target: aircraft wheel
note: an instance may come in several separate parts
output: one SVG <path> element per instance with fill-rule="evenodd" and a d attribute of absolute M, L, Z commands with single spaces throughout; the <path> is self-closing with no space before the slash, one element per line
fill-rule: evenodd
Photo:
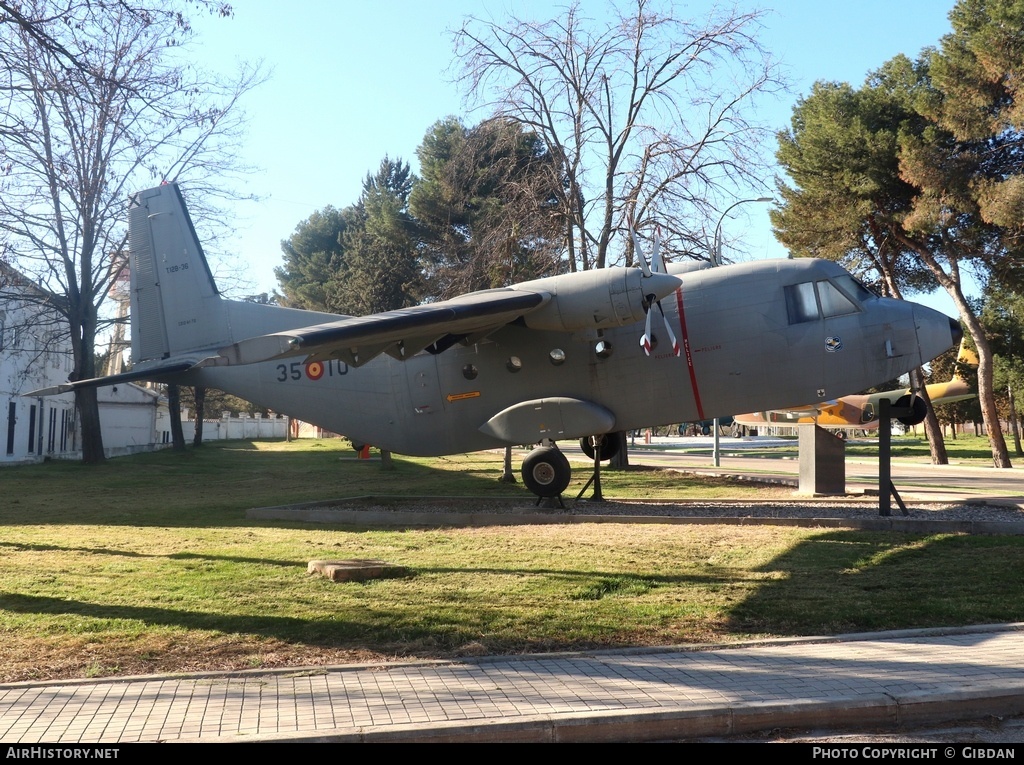
<path fill-rule="evenodd" d="M 712 431 L 712 427 L 706 424 L 702 424 L 700 428 L 701 435 L 706 436 L 711 435 Z"/>
<path fill-rule="evenodd" d="M 600 461 L 606 461 L 612 459 L 618 454 L 620 447 L 620 442 L 619 433 L 610 433 L 604 435 L 601 443 L 600 452 Z M 580 446 L 585 455 L 593 461 L 595 454 L 595 450 L 592 441 L 592 437 L 584 437 L 580 439 Z"/>
<path fill-rule="evenodd" d="M 540 447 L 531 451 L 523 461 L 522 470 L 522 475 L 525 486 L 533 493 L 540 497 L 558 497 L 567 487 L 571 478 L 571 469 L 567 459 L 557 448 L 549 447 Z"/>
<path fill-rule="evenodd" d="M 912 412 L 910 416 L 897 418 L 899 422 L 907 426 L 913 426 L 923 422 L 927 414 L 927 407 L 922 398 L 915 396 L 913 400 Z M 898 399 L 894 406 L 901 407 L 907 407 L 911 406 L 910 396 L 905 395 Z"/>

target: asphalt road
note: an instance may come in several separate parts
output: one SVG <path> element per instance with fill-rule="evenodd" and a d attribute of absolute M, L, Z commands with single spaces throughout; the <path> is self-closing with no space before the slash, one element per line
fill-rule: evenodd
<path fill-rule="evenodd" d="M 712 437 L 655 437 L 649 446 L 638 442 L 630 447 L 630 464 L 672 468 L 711 474 L 777 477 L 795 482 L 800 473 L 796 441 L 768 437 L 722 438 L 720 442 L 721 468 L 712 467 Z M 1024 468 L 1000 469 L 955 464 L 936 466 L 918 459 L 895 458 L 892 462 L 892 477 L 897 489 L 905 499 L 940 502 L 985 500 L 993 503 L 1024 505 Z M 874 458 L 850 455 L 846 460 L 847 491 L 855 494 L 878 489 L 878 461 Z M 586 459 L 575 444 L 560 442 L 559 446 L 574 462 Z M 781 454 L 768 456 L 749 456 L 751 451 L 778 446 Z"/>

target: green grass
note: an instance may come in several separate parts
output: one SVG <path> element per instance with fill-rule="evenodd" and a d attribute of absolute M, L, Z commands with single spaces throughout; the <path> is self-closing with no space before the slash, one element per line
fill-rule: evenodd
<path fill-rule="evenodd" d="M 987 437 L 960 435 L 955 440 L 947 437 L 945 443 L 947 454 L 951 462 L 992 466 L 992 453 Z M 786 445 L 734 449 L 730 449 L 730 439 L 721 439 L 721 449 L 723 454 L 730 456 L 777 458 L 784 457 L 795 459 L 799 456 L 798 441 L 794 436 Z M 928 440 L 922 435 L 893 436 L 891 449 L 892 457 L 930 463 L 930 450 Z M 878 457 L 877 436 L 858 437 L 847 442 L 845 454 L 855 456 Z M 711 453 L 711 445 L 686 448 L 687 452 Z M 1010 440 L 1011 460 L 1015 457 Z M 673 448 L 660 446 L 644 448 Z"/>
<path fill-rule="evenodd" d="M 387 494 L 532 498 L 522 485 L 501 484 L 501 454 L 483 453 L 428 459 L 395 457 L 393 471 L 383 472 L 378 460 L 358 461 L 345 440 L 333 439 L 319 441 L 269 442 L 230 441 L 213 443 L 181 454 L 164 451 L 111 460 L 97 467 L 67 461 L 0 469 L 0 491 L 6 500 L 0 508 L 0 524 L 14 511 L 20 519 L 28 512 L 37 522 L 64 521 L 71 515 L 80 522 L 183 525 L 238 522 L 246 508 L 345 497 Z M 763 496 L 766 490 L 730 481 L 717 481 L 643 469 L 604 472 L 601 480 L 608 497 Z M 577 468 L 566 495 L 575 496 L 586 480 L 586 470 Z"/>
<path fill-rule="evenodd" d="M 948 458 L 952 461 L 968 464 L 974 463 L 992 466 L 992 451 L 987 437 L 980 436 L 960 435 L 955 439 L 947 437 L 944 441 Z M 922 435 L 893 436 L 892 445 L 892 456 L 930 462 L 930 451 L 927 439 Z M 868 443 L 848 444 L 847 454 L 878 456 L 877 438 L 870 438 Z M 1012 460 L 1014 456 L 1012 440 L 1007 438 Z"/>
<path fill-rule="evenodd" d="M 226 444 L 181 455 L 164 453 L 121 459 L 94 468 L 57 463 L 0 470 L 0 676 L 3 680 L 316 664 L 406 656 L 441 656 L 731 640 L 764 635 L 820 634 L 854 630 L 1021 620 L 1024 616 L 1024 541 L 1014 537 L 917 536 L 771 527 L 604 525 L 387 530 L 245 520 L 246 507 L 372 493 L 517 495 L 530 510 L 533 504 L 522 488 L 498 484 L 499 456 L 477 455 L 441 460 L 400 460 L 395 472 L 383 474 L 378 463 L 351 462 L 336 441 L 286 444 Z M 309 559 L 380 558 L 407 566 L 414 575 L 398 579 L 336 584 L 305 575 Z M 608 475 L 608 492 L 698 492 L 701 484 L 650 470 Z"/>

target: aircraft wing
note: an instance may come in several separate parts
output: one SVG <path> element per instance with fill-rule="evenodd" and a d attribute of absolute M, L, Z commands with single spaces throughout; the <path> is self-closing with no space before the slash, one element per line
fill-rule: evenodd
<path fill-rule="evenodd" d="M 465 337 L 483 337 L 547 303 L 552 298 L 548 293 L 507 289 L 496 289 L 468 294 L 454 299 L 361 317 L 348 317 L 335 321 L 246 339 L 220 349 L 216 364 L 242 365 L 295 356 L 307 356 L 310 360 L 339 358 L 354 366 L 360 366 L 384 351 L 399 359 L 405 359 L 428 347 L 438 352 Z"/>

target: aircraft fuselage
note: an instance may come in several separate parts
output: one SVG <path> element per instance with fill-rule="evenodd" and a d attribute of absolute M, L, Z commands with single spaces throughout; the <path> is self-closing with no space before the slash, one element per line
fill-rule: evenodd
<path fill-rule="evenodd" d="M 612 431 L 807 404 L 850 394 L 910 371 L 955 344 L 958 327 L 945 316 L 916 304 L 852 293 L 846 272 L 833 262 L 809 259 L 766 261 L 697 270 L 674 269 L 683 285 L 661 303 L 683 351 L 676 357 L 655 322 L 656 347 L 648 358 L 638 343 L 644 323 L 576 335 L 508 325 L 476 343 L 456 344 L 438 355 L 422 352 L 402 362 L 384 354 L 358 368 L 336 359 L 310 363 L 295 357 L 245 366 L 200 368 L 181 377 L 181 382 L 218 388 L 357 440 L 405 454 L 429 456 L 503 446 L 506 441 L 480 429 L 508 407 L 554 399 L 588 402 L 612 414 Z M 234 339 L 301 327 L 334 317 L 223 300 Z M 546 432 L 553 437 L 574 438 L 593 433 L 575 431 L 587 425 L 554 423 Z M 803 308 L 793 308 L 801 289 L 805 291 Z M 804 285 L 820 284 L 817 295 Z"/>

